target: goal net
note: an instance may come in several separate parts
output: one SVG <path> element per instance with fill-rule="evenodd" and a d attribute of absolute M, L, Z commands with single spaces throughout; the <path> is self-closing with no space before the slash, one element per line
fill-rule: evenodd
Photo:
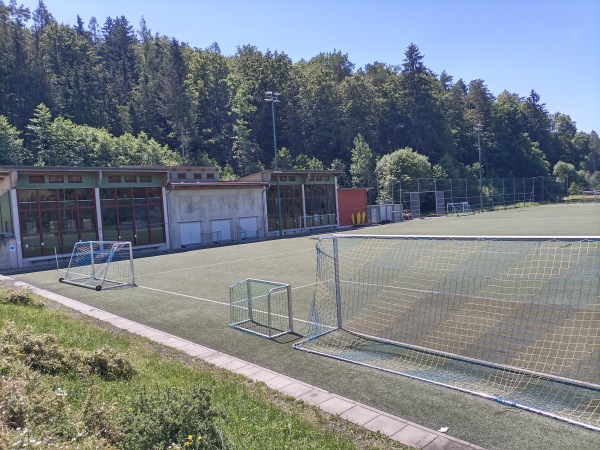
<path fill-rule="evenodd" d="M 460 202 L 456 203 L 447 203 L 447 214 L 464 215 L 473 215 L 474 213 L 471 208 L 469 202 Z"/>
<path fill-rule="evenodd" d="M 600 238 L 524 238 L 413 236 L 373 236 L 335 235 L 321 238 L 317 244 L 317 279 L 306 338 L 294 346 L 299 349 L 396 373 L 480 395 L 600 431 Z"/>
<path fill-rule="evenodd" d="M 70 284 L 94 289 L 98 291 L 127 285 L 135 286 L 132 247 L 131 242 L 117 241 L 89 241 L 76 243 L 73 249 L 68 268 L 64 278 L 60 278 L 59 281 Z"/>
<path fill-rule="evenodd" d="M 285 334 L 293 332 L 293 322 L 291 290 L 291 286 L 287 284 L 255 279 L 246 279 L 230 287 L 230 313 L 231 321 L 230 326 L 237 329 L 270 338 L 275 338 Z"/>

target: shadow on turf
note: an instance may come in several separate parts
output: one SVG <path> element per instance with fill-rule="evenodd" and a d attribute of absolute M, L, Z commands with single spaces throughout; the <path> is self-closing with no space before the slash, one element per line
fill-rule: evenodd
<path fill-rule="evenodd" d="M 297 333 L 288 333 L 283 335 L 282 335 L 272 339 L 271 340 L 278 343 L 282 344 L 286 344 L 293 343 L 299 340 L 305 336 L 303 336 Z"/>

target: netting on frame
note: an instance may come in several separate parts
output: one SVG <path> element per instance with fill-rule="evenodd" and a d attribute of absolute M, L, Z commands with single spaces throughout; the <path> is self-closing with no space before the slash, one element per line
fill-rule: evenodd
<path fill-rule="evenodd" d="M 469 203 L 467 202 L 461 202 L 457 203 L 447 203 L 447 214 L 464 215 L 473 215 L 474 213 Z"/>
<path fill-rule="evenodd" d="M 299 349 L 404 375 L 476 394 L 600 431 L 600 238 L 500 238 L 368 236 L 339 235 L 321 238 L 317 244 L 317 280 L 306 339 L 294 346 Z"/>
<path fill-rule="evenodd" d="M 288 333 L 293 333 L 293 320 L 291 286 L 287 284 L 249 278 L 230 287 L 230 326 L 237 329 L 272 339 Z"/>
<path fill-rule="evenodd" d="M 70 284 L 97 290 L 108 289 L 129 285 L 135 287 L 132 247 L 131 242 L 121 241 L 89 241 L 76 243 L 73 249 L 68 268 L 64 278 L 60 278 L 59 281 Z"/>

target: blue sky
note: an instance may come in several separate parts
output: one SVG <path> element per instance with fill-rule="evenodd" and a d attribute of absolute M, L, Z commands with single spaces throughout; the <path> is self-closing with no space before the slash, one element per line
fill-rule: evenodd
<path fill-rule="evenodd" d="M 460 77 L 467 83 L 474 79 L 482 79 L 494 96 L 506 90 L 526 98 L 533 88 L 551 113 L 560 112 L 571 116 L 580 131 L 600 131 L 600 0 L 245 0 L 44 0 L 45 5 L 58 21 L 74 25 L 78 14 L 86 24 L 93 15 L 102 26 L 107 17 L 125 16 L 136 30 L 143 15 L 151 32 L 177 38 L 193 47 L 205 48 L 217 41 L 224 55 L 234 55 L 237 45 L 252 44 L 262 51 L 270 50 L 284 52 L 294 61 L 311 58 L 321 52 L 343 51 L 358 68 L 375 61 L 394 65 L 402 63 L 407 46 L 413 42 L 421 49 L 426 67 L 439 74 L 443 69 L 457 81 Z M 33 10 L 37 7 L 38 0 L 16 0 Z"/>

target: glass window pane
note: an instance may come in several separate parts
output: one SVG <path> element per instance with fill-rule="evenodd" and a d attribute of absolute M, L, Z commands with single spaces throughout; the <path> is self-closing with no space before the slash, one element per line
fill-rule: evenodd
<path fill-rule="evenodd" d="M 22 211 L 28 209 L 37 209 L 37 198 L 35 190 L 22 189 L 17 191 L 17 195 L 19 206 L 19 210 Z"/>
<path fill-rule="evenodd" d="M 39 204 L 41 209 L 57 209 L 57 190 L 53 190 L 39 189 L 38 192 Z"/>
<path fill-rule="evenodd" d="M 22 235 L 21 238 L 22 243 L 23 257 L 27 258 L 31 257 L 40 256 L 42 255 L 39 234 L 32 234 L 28 235 Z"/>

